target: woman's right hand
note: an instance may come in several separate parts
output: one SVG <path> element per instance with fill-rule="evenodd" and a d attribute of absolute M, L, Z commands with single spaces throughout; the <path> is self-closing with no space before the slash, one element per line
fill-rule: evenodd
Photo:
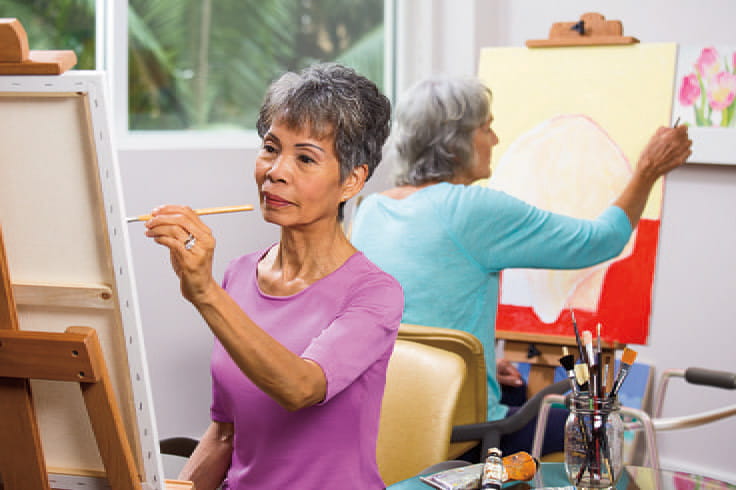
<path fill-rule="evenodd" d="M 219 288 L 212 274 L 212 266 L 215 244 L 215 240 L 209 228 L 205 225 L 191 208 L 185 206 L 171 205 L 165 205 L 153 210 L 151 219 L 145 223 L 146 235 L 169 249 L 172 267 L 179 278 L 181 290 L 184 297 L 196 306 L 206 298 L 210 292 Z"/>
<path fill-rule="evenodd" d="M 650 139 L 642 152 L 637 166 L 632 177 L 614 204 L 621 208 L 626 213 L 632 228 L 636 227 L 643 212 L 650 193 L 657 179 L 685 163 L 691 152 L 692 141 L 688 139 L 687 126 L 679 126 L 675 128 L 660 127 Z"/>
<path fill-rule="evenodd" d="M 688 127 L 683 125 L 674 128 L 660 127 L 650 139 L 641 154 L 636 171 L 646 179 L 655 180 L 683 164 L 690 155 L 692 142 L 688 137 Z"/>

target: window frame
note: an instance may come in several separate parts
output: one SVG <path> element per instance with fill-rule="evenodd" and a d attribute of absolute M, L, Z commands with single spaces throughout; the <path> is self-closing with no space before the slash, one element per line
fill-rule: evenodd
<path fill-rule="evenodd" d="M 111 95 L 108 99 L 113 109 L 111 121 L 118 148 L 125 150 L 170 149 L 252 149 L 260 147 L 260 139 L 255 130 L 132 130 L 128 129 L 128 10 L 129 4 L 128 0 L 112 2 L 105 0 L 96 0 L 96 65 L 98 69 L 107 71 L 108 84 Z M 394 100 L 396 55 L 396 26 L 397 0 L 384 0 L 384 90 L 389 99 Z"/>

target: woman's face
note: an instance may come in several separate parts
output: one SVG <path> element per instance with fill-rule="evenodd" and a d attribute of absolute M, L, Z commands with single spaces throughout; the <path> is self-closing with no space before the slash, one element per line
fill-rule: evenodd
<path fill-rule="evenodd" d="M 480 179 L 489 178 L 491 173 L 490 163 L 491 159 L 491 149 L 500 141 L 491 126 L 493 119 L 492 114 L 488 120 L 475 129 L 473 133 L 474 161 L 472 168 L 470 170 L 472 179 L 471 182 Z"/>
<path fill-rule="evenodd" d="M 365 179 L 365 174 L 356 189 L 356 179 L 360 180 L 360 167 L 354 171 L 341 184 L 339 162 L 334 149 L 334 136 L 320 139 L 310 136 L 309 131 L 291 129 L 277 121 L 273 123 L 269 130 L 264 136 L 262 146 L 256 159 L 255 176 L 259 191 L 260 205 L 265 220 L 283 226 L 301 226 L 323 221 L 336 221 L 339 203 L 348 199 L 359 191 Z"/>

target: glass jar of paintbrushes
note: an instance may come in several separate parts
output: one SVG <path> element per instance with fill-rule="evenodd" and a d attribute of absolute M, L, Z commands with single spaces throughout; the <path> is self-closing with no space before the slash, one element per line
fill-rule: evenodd
<path fill-rule="evenodd" d="M 573 395 L 570 407 L 571 411 L 565 425 L 565 466 L 569 480 L 578 488 L 607 488 L 615 486 L 623 467 L 622 451 L 624 426 L 620 413 L 620 407 L 616 397 L 594 397 L 586 392 L 580 392 Z"/>
<path fill-rule="evenodd" d="M 621 359 L 621 367 L 610 389 L 606 391 L 601 346 L 601 324 L 597 324 L 597 349 L 593 343 L 592 331 L 584 331 L 581 340 L 574 314 L 571 309 L 572 324 L 580 354 L 579 364 L 575 364 L 574 356 L 563 350 L 564 356 L 559 360 L 567 372 L 570 380 L 572 392 L 570 414 L 566 422 L 564 447 L 566 472 L 571 483 L 578 488 L 609 488 L 615 486 L 623 468 L 623 436 L 624 426 L 620 413 L 620 407 L 617 395 L 637 355 L 635 351 L 626 348 Z"/>

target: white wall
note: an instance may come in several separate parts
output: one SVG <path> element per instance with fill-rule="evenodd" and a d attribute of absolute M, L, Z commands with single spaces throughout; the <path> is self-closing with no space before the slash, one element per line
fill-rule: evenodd
<path fill-rule="evenodd" d="M 736 302 L 732 298 L 736 268 L 736 166 L 689 165 L 674 172 L 667 181 L 649 346 L 640 349 L 639 359 L 660 368 L 698 365 L 735 371 L 736 365 L 730 346 L 733 336 L 729 328 L 736 317 Z M 479 48 L 486 46 L 521 45 L 528 39 L 546 38 L 552 22 L 576 20 L 583 13 L 593 11 L 624 22 L 624 32 L 646 42 L 716 43 L 736 45 L 736 3 L 731 0 L 620 0 L 616 2 L 596 0 L 397 0 L 405 15 L 400 25 L 405 26 L 397 42 L 407 50 L 399 57 L 399 92 L 418 79 L 434 73 L 469 75 L 476 73 Z M 160 435 L 200 435 L 208 423 L 210 334 L 193 309 L 179 297 L 177 283 L 162 249 L 144 238 L 142 224 L 131 224 L 133 250 Z M 196 207 L 257 202 L 252 176 L 254 149 L 212 147 L 205 149 L 121 149 L 120 158 L 126 203 L 129 214 L 139 214 L 166 202 L 184 203 Z M 736 446 L 736 419 L 660 439 L 662 465 L 695 471 L 736 481 L 733 459 Z M 258 212 L 206 217 L 218 240 L 215 271 L 219 278 L 229 258 L 264 247 L 278 239 L 277 229 L 261 221 Z M 734 392 L 674 386 L 666 416 L 736 403 Z M 366 190 L 373 191 L 388 187 L 385 169 L 380 170 Z"/>

